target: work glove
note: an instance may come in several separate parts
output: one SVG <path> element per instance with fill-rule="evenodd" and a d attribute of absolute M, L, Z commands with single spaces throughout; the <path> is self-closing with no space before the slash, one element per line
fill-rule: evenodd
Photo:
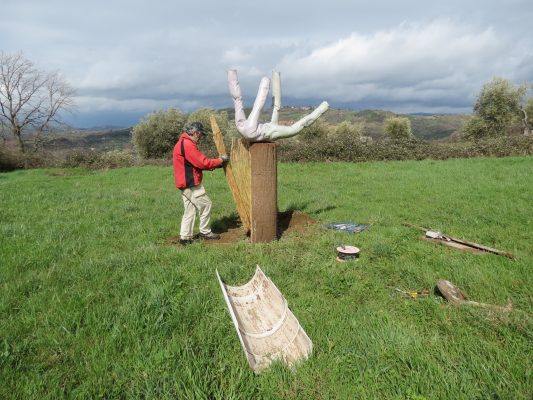
<path fill-rule="evenodd" d="M 219 157 L 222 159 L 223 163 L 223 165 L 228 163 L 230 159 L 230 156 L 226 154 L 223 155 Z"/>

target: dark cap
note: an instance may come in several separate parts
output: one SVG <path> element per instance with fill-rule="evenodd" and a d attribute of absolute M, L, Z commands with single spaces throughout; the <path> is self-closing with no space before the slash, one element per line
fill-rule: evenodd
<path fill-rule="evenodd" d="M 189 134 L 191 134 L 195 132 L 195 131 L 199 132 L 204 135 L 207 135 L 207 133 L 202 123 L 200 122 L 193 122 L 189 124 L 183 129 Z"/>

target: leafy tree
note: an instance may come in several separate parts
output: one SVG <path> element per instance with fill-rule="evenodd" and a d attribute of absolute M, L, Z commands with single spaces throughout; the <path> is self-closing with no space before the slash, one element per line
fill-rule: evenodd
<path fill-rule="evenodd" d="M 136 150 L 139 155 L 144 158 L 157 158 L 168 157 L 171 153 L 176 142 L 181 134 L 187 118 L 186 114 L 176 108 L 171 108 L 166 111 L 162 110 L 149 114 L 143 118 L 143 120 L 133 128 L 132 135 L 133 143 Z"/>
<path fill-rule="evenodd" d="M 34 136 L 34 148 L 39 142 L 43 133 L 47 132 L 55 125 L 61 123 L 59 116 L 62 111 L 72 111 L 75 107 L 73 99 L 75 91 L 58 72 L 43 72 L 35 68 L 33 63 L 21 54 L 10 55 L 2 52 L 0 56 L 0 128 L 5 126 L 18 141 L 20 150 L 23 154 L 26 149 L 22 136 L 26 132 L 32 132 Z"/>
<path fill-rule="evenodd" d="M 241 137 L 236 128 L 235 124 L 230 123 L 228 115 L 226 111 L 216 111 L 210 108 L 201 108 L 191 113 L 190 113 L 187 119 L 187 124 L 194 122 L 201 122 L 208 133 L 211 133 L 211 124 L 210 119 L 212 115 L 215 116 L 216 121 L 224 136 L 227 139 L 226 148 L 229 152 L 229 145 L 231 141 L 230 137 Z M 217 157 L 218 155 L 212 134 L 209 134 L 197 144 L 200 150 L 209 157 Z"/>
<path fill-rule="evenodd" d="M 411 123 L 409 119 L 405 117 L 392 117 L 385 120 L 384 127 L 384 131 L 386 136 L 392 139 L 408 139 L 413 137 L 411 127 Z"/>
<path fill-rule="evenodd" d="M 498 77 L 494 77 L 490 82 L 484 84 L 473 107 L 474 115 L 465 125 L 462 130 L 464 135 L 468 137 L 478 138 L 488 136 L 503 136 L 513 123 L 518 121 L 520 113 L 520 101 L 525 93 L 525 86 L 516 87 L 506 79 Z"/>

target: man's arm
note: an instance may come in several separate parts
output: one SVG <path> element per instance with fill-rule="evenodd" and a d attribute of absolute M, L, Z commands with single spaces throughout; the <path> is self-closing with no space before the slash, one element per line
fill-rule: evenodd
<path fill-rule="evenodd" d="M 198 150 L 197 146 L 192 143 L 186 140 L 184 144 L 185 150 L 185 158 L 195 167 L 202 170 L 208 170 L 216 168 L 222 165 L 223 161 L 221 158 L 215 158 L 211 159 L 206 157 L 203 153 Z"/>

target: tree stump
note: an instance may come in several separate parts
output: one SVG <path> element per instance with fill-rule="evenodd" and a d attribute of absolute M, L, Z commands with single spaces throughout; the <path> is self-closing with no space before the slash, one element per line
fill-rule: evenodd
<path fill-rule="evenodd" d="M 277 239 L 277 148 L 275 143 L 252 143 L 250 147 L 251 171 L 251 228 L 250 237 L 251 243 L 269 242 Z"/>

